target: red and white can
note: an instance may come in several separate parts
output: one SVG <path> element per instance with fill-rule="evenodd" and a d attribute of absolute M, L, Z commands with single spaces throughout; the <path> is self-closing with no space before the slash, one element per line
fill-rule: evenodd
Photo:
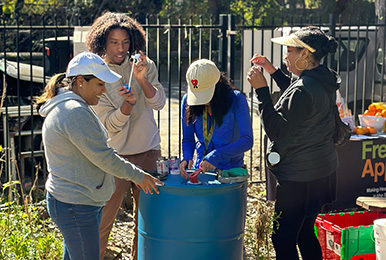
<path fill-rule="evenodd" d="M 169 172 L 169 167 L 168 160 L 164 157 L 159 157 L 157 160 L 157 173 L 160 175 L 167 175 Z"/>

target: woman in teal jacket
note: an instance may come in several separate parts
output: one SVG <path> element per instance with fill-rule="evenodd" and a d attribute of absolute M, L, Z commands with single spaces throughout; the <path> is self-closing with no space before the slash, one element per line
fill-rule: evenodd
<path fill-rule="evenodd" d="M 182 121 L 183 137 L 182 144 L 183 158 L 180 165 L 180 172 L 183 177 L 187 178 L 186 169 L 197 168 L 201 167 L 203 172 L 212 171 L 216 169 L 225 170 L 236 168 L 244 167 L 243 157 L 245 152 L 251 148 L 253 144 L 253 138 L 250 114 L 249 108 L 244 94 L 234 88 L 225 76 L 220 72 L 212 61 L 204 59 L 196 61 L 189 66 L 186 76 L 188 84 L 188 90 L 182 101 Z M 196 152 L 196 156 L 194 159 L 194 152 Z"/>

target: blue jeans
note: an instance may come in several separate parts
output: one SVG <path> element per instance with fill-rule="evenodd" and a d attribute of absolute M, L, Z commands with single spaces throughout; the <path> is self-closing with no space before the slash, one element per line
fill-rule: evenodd
<path fill-rule="evenodd" d="M 102 207 L 83 205 L 70 204 L 61 202 L 55 199 L 52 195 L 47 192 L 46 200 L 48 212 L 52 220 L 57 226 L 61 232 L 64 238 L 63 245 L 63 260 L 99 260 L 99 229 L 102 213 Z"/>

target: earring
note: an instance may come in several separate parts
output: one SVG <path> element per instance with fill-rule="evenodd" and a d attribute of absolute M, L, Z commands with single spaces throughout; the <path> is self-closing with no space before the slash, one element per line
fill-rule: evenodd
<path fill-rule="evenodd" d="M 308 60 L 304 59 L 305 63 L 306 61 L 306 66 L 303 68 L 299 68 L 297 64 L 297 62 L 302 58 L 298 57 L 295 61 L 294 64 L 295 68 L 300 71 L 304 71 L 308 66 L 309 65 Z"/>
<path fill-rule="evenodd" d="M 79 87 L 83 87 L 81 83 L 79 86 Z"/>

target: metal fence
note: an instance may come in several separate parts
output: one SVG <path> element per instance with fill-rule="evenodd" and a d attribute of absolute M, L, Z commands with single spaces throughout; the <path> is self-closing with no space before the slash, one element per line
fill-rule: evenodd
<path fill-rule="evenodd" d="M 279 25 L 247 25 L 242 21 L 237 25 L 234 16 L 221 14 L 218 25 L 211 21 L 183 21 L 177 18 L 177 22 L 169 20 L 161 22 L 159 18 L 152 19 L 147 18 L 143 25 L 147 36 L 146 53 L 158 66 L 160 80 L 164 87 L 168 98 L 166 107 L 156 115 L 162 138 L 162 152 L 164 156 L 181 155 L 181 132 L 180 111 L 181 99 L 186 90 L 185 75 L 186 69 L 192 61 L 201 58 L 211 59 L 233 80 L 234 84 L 246 94 L 250 103 L 255 143 L 253 149 L 245 154 L 246 161 L 252 181 L 264 181 L 264 134 L 256 113 L 256 108 L 252 90 L 245 80 L 246 71 L 251 66 L 249 60 L 255 52 L 266 56 L 276 65 L 285 69 L 282 62 L 286 49 L 271 43 L 270 38 L 287 34 L 301 26 L 312 25 L 321 27 L 328 33 L 335 36 L 339 44 L 338 52 L 323 61 L 339 72 L 342 78 L 342 95 L 351 110 L 355 121 L 356 115 L 364 111 L 369 102 L 385 100 L 385 24 L 347 25 L 336 23 L 308 22 L 292 23 L 284 22 Z M 82 44 L 82 36 L 77 35 L 77 31 L 84 31 L 87 27 L 67 25 L 60 25 L 54 21 L 39 25 L 2 22 L 0 29 L 0 67 L 2 90 L 1 144 L 5 152 L 4 157 L 5 164 L 1 177 L 2 182 L 15 178 L 17 166 L 24 183 L 35 180 L 36 165 L 42 165 L 37 174 L 42 175 L 42 186 L 46 177 L 43 149 L 41 145 L 41 128 L 43 121 L 34 111 L 31 101 L 42 89 L 51 75 L 60 72 L 64 72 L 68 61 Z M 275 99 L 281 94 L 272 79 L 268 84 Z"/>

